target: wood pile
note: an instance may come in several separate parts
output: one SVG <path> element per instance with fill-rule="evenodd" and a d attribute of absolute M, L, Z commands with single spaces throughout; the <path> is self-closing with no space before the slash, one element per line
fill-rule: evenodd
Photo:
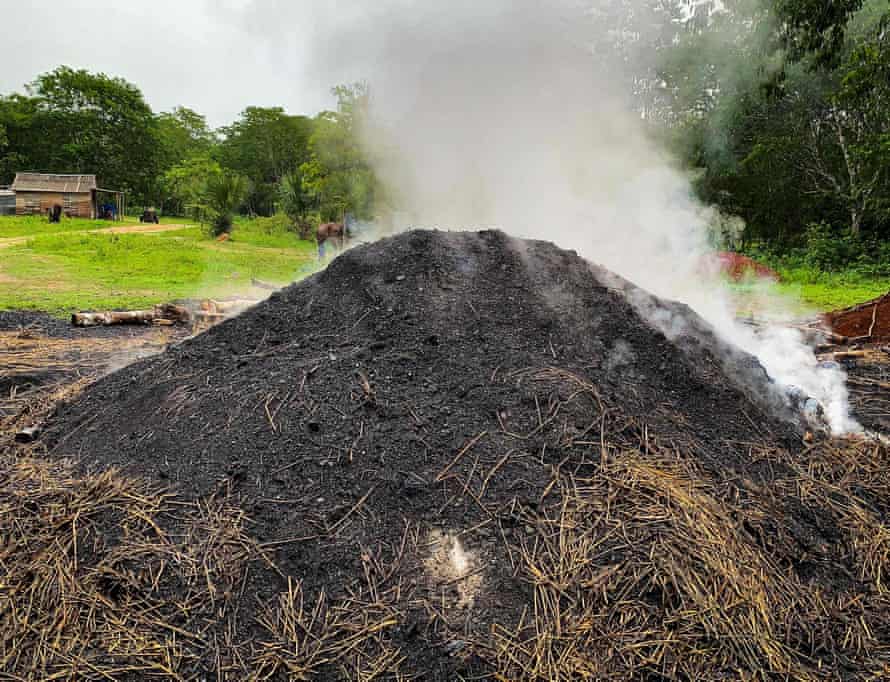
<path fill-rule="evenodd" d="M 156 305 L 149 309 L 139 310 L 118 310 L 95 312 L 79 312 L 72 314 L 71 321 L 72 325 L 78 327 L 89 327 L 119 325 L 141 325 L 170 326 L 183 323 L 214 323 L 239 313 L 257 303 L 254 299 L 236 299 L 226 300 L 204 299 L 196 306 L 191 306 L 169 303 Z"/>

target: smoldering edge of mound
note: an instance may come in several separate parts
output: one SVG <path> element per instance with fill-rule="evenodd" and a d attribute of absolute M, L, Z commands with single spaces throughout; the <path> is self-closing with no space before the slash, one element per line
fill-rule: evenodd
<path fill-rule="evenodd" d="M 210 569 L 204 582 L 171 577 L 146 558 L 136 572 L 154 579 L 108 589 L 165 590 L 171 595 L 211 595 L 212 610 L 177 615 L 180 630 L 200 613 L 203 640 L 216 642 L 189 661 L 190 671 L 243 664 L 271 675 L 299 669 L 333 679 L 370 665 L 435 679 L 497 671 L 512 678 L 650 670 L 712 675 L 740 669 L 811 670 L 816 659 L 854 668 L 874 663 L 848 643 L 827 645 L 815 635 L 844 630 L 846 619 L 820 614 L 814 594 L 869 593 L 871 582 L 854 579 L 856 552 L 841 549 L 842 521 L 791 486 L 801 475 L 799 426 L 783 408 L 756 361 L 718 339 L 690 310 L 646 295 L 612 274 L 548 243 L 512 239 L 500 232 L 454 233 L 415 231 L 347 251 L 328 268 L 220 326 L 97 382 L 51 419 L 47 445 L 54 457 L 72 457 L 83 474 L 120 466 L 127 475 L 172 488 L 181 504 L 242 510 L 234 538 L 220 531 L 220 547 L 253 547 L 255 554 L 230 563 L 242 571 L 215 587 Z M 684 318 L 686 333 L 671 341 L 638 314 L 642 299 L 666 314 Z M 149 532 L 182 539 L 194 531 L 174 509 L 165 509 Z M 764 610 L 763 599 L 782 605 L 781 619 Z"/>

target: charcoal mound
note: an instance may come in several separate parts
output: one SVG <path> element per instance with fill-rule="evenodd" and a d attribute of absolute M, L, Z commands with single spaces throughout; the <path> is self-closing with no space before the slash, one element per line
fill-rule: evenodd
<path fill-rule="evenodd" d="M 778 674 L 874 666 L 848 630 L 871 621 L 827 607 L 831 595 L 872 594 L 868 576 L 857 570 L 854 540 L 815 493 L 804 499 L 795 484 L 804 474 L 800 423 L 784 407 L 758 362 L 717 337 L 689 308 L 653 298 L 613 274 L 547 242 L 516 240 L 498 231 L 466 232 L 414 231 L 346 251 L 325 269 L 207 332 L 100 380 L 52 416 L 45 441 L 52 459 L 72 459 L 84 477 L 112 469 L 168 489 L 181 500 L 224 500 L 244 511 L 259 557 L 214 608 L 227 616 L 202 628 L 202 642 L 216 642 L 182 667 L 193 675 L 247 668 L 278 679 L 375 679 L 394 679 L 396 669 L 411 679 L 449 680 L 498 674 L 501 679 L 568 679 L 629 674 L 668 679 L 714 679 L 771 670 Z M 879 520 L 886 500 L 863 483 L 857 489 L 858 504 Z M 662 331 L 666 317 L 682 330 L 668 338 Z M 176 535 L 176 513 L 159 522 Z M 885 636 L 873 622 L 868 636 Z M 233 631 L 248 645 L 231 644 Z"/>

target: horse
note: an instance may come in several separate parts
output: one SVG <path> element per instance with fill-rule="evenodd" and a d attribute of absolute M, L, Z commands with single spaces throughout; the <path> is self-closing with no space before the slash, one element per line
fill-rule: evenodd
<path fill-rule="evenodd" d="M 316 231 L 316 237 L 319 259 L 323 259 L 325 254 L 325 243 L 330 239 L 336 248 L 341 249 L 345 246 L 347 236 L 344 223 L 329 222 L 320 224 Z"/>

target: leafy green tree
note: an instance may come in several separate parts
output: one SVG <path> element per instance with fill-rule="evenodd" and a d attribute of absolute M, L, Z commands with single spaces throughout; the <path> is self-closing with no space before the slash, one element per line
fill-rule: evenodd
<path fill-rule="evenodd" d="M 805 15 L 810 1 L 741 0 L 722 4 L 707 15 L 707 20 L 687 29 L 664 51 L 661 80 L 671 97 L 660 120 L 668 126 L 667 138 L 696 172 L 696 188 L 703 199 L 745 220 L 743 240 L 805 245 L 810 224 L 830 224 L 854 233 L 886 234 L 888 185 L 887 118 L 888 93 L 887 0 L 867 0 L 863 3 L 817 3 L 826 10 L 821 16 Z"/>
<path fill-rule="evenodd" d="M 783 36 L 793 59 L 799 59 L 812 54 L 819 65 L 828 66 L 836 62 L 845 45 L 845 40 L 851 21 L 866 4 L 865 0 L 775 0 L 775 11 L 781 23 Z M 890 10 L 890 5 L 885 0 L 881 0 L 884 14 Z"/>
<path fill-rule="evenodd" d="M 158 169 L 154 131 L 154 117 L 138 88 L 122 79 L 63 66 L 39 76 L 29 88 L 35 110 L 29 121 L 26 136 L 30 141 L 26 155 L 29 162 L 41 170 L 78 173 L 96 173 L 103 185 L 128 190 L 136 194 L 136 198 L 149 193 Z"/>
<path fill-rule="evenodd" d="M 219 159 L 223 167 L 233 170 L 249 178 L 252 188 L 247 199 L 248 209 L 255 213 L 266 215 L 274 213 L 279 183 L 284 175 L 296 169 L 303 163 L 309 160 L 309 142 L 313 128 L 312 120 L 304 116 L 287 115 L 281 107 L 269 108 L 247 107 L 233 125 L 221 129 L 223 138 L 219 146 Z"/>
<path fill-rule="evenodd" d="M 305 185 L 316 200 L 322 220 L 342 220 L 347 212 L 361 219 L 370 219 L 373 215 L 375 200 L 379 193 L 377 181 L 360 141 L 360 132 L 369 102 L 369 90 L 367 84 L 357 83 L 352 85 L 335 87 L 333 91 L 338 100 L 337 112 L 323 112 L 315 118 L 315 129 L 310 141 L 311 159 L 301 167 Z"/>
<path fill-rule="evenodd" d="M 163 200 L 162 204 L 165 211 L 179 215 L 187 214 L 198 220 L 203 220 L 202 212 L 207 203 L 208 187 L 214 179 L 222 174 L 222 169 L 218 162 L 206 156 L 194 156 L 175 165 L 164 173 L 161 183 Z"/>
<path fill-rule="evenodd" d="M 208 125 L 205 117 L 190 109 L 183 107 L 176 107 L 170 112 L 159 113 L 156 117 L 156 135 L 161 166 L 166 169 L 192 157 L 208 155 L 216 142 L 214 134 Z"/>
<path fill-rule="evenodd" d="M 5 143 L 0 149 L 0 184 L 9 184 L 17 171 L 25 169 L 37 169 L 48 168 L 41 157 L 45 153 L 46 137 L 36 124 L 38 115 L 37 101 L 33 98 L 18 94 L 14 94 L 0 98 L 0 125 L 4 129 Z"/>

